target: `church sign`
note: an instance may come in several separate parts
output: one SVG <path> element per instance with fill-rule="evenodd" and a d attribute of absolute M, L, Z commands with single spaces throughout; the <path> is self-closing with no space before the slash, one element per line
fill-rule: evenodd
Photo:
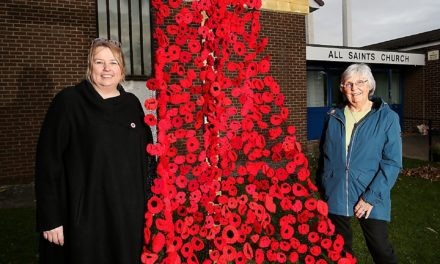
<path fill-rule="evenodd" d="M 309 61 L 323 61 L 346 62 L 358 63 L 381 64 L 415 65 L 425 65 L 425 55 L 423 54 L 402 52 L 378 51 L 348 48 L 328 47 L 312 46 L 306 46 L 306 59 Z"/>

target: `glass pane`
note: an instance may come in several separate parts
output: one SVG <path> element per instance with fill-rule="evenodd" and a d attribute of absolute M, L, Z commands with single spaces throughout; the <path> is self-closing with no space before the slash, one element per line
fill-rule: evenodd
<path fill-rule="evenodd" d="M 131 63 L 130 52 L 130 37 L 129 32 L 130 34 L 129 23 L 128 2 L 129 1 L 121 1 L 120 4 L 121 27 L 121 42 L 126 64 L 126 75 L 132 75 Z"/>
<path fill-rule="evenodd" d="M 151 47 L 151 36 L 150 15 L 150 10 L 149 1 L 147 0 L 141 0 L 142 2 L 142 11 L 143 31 L 142 29 L 143 35 L 143 47 L 144 53 L 143 51 L 144 61 L 144 74 L 148 76 L 152 74 L 152 68 Z"/>
<path fill-rule="evenodd" d="M 391 86 L 390 93 L 391 97 L 389 103 L 392 104 L 399 104 L 401 103 L 400 99 L 400 72 L 396 70 L 392 70 L 391 73 Z"/>
<path fill-rule="evenodd" d="M 340 79 L 341 73 L 337 73 L 332 76 L 332 107 L 336 107 L 342 104 L 344 101 L 345 100 L 343 95 L 340 89 Z"/>
<path fill-rule="evenodd" d="M 98 0 L 97 5 L 98 3 L 98 36 L 103 37 L 107 37 L 107 23 L 106 4 L 106 0 Z"/>
<path fill-rule="evenodd" d="M 142 74 L 141 69 L 141 46 L 140 33 L 141 27 L 140 29 L 139 2 L 138 0 L 132 0 L 131 3 L 131 8 L 132 30 L 132 40 L 133 66 L 134 68 L 132 74 L 135 75 L 140 75 Z"/>
<path fill-rule="evenodd" d="M 326 73 L 322 71 L 307 71 L 307 107 L 322 107 L 326 106 L 327 97 L 326 92 L 327 87 L 326 84 L 327 83 L 326 78 Z"/>
<path fill-rule="evenodd" d="M 375 95 L 376 95 L 381 98 L 386 102 L 389 103 L 389 98 L 388 79 L 388 75 L 385 73 L 375 73 L 373 74 L 376 82 L 376 86 Z"/>
<path fill-rule="evenodd" d="M 119 31 L 118 26 L 118 11 L 117 0 L 109 0 L 109 12 L 110 18 L 109 16 L 110 30 L 110 39 L 118 40 L 119 42 L 118 31 Z"/>
<path fill-rule="evenodd" d="M 126 75 L 152 75 L 152 69 L 151 40 L 150 15 L 150 8 L 148 0 L 97 0 L 98 10 L 98 36 L 118 40 L 122 43 L 122 48 L 126 63 Z M 107 16 L 107 10 L 109 10 L 109 16 Z M 109 27 L 110 32 L 107 31 Z"/>

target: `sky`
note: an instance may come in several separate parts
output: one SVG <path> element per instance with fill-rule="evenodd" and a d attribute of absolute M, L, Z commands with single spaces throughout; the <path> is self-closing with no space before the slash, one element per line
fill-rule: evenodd
<path fill-rule="evenodd" d="M 358 47 L 416 34 L 436 29 L 440 29 L 440 0 L 350 0 L 352 13 L 352 47 Z M 309 44 L 333 45 L 342 46 L 342 0 L 324 0 L 325 5 L 312 13 L 314 33 L 313 38 L 315 41 Z"/>

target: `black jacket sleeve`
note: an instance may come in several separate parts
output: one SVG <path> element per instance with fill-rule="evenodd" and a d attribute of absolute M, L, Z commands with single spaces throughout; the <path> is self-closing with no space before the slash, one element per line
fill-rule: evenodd
<path fill-rule="evenodd" d="M 64 216 L 65 207 L 64 203 L 65 189 L 63 153 L 68 144 L 69 132 L 69 128 L 67 120 L 65 106 L 65 101 L 59 93 L 53 100 L 46 114 L 40 133 L 37 146 L 36 157 L 35 185 L 36 203 L 36 217 L 37 231 L 43 231 L 50 230 L 64 224 Z"/>
<path fill-rule="evenodd" d="M 154 182 L 154 180 L 157 176 L 157 157 L 155 156 L 150 155 L 146 150 L 147 145 L 152 143 L 153 145 L 154 141 L 151 129 L 147 124 L 143 123 L 145 127 L 146 133 L 146 137 L 145 146 L 144 150 L 146 154 L 146 172 L 145 187 L 145 191 L 146 201 L 152 197 L 152 195 L 151 188 Z M 143 121 L 144 113 L 141 105 L 139 105 L 139 112 L 141 116 L 141 120 Z"/>
<path fill-rule="evenodd" d="M 146 193 L 147 199 L 151 198 L 152 195 L 151 188 L 154 182 L 154 180 L 157 176 L 157 171 L 156 173 L 157 167 L 157 162 L 156 157 L 151 155 L 147 152 L 147 172 L 146 189 Z M 148 128 L 149 136 L 148 144 L 152 144 L 153 142 L 152 133 L 150 128 Z"/>

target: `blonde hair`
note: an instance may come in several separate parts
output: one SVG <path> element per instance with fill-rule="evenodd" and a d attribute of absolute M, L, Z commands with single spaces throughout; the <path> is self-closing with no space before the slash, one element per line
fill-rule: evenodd
<path fill-rule="evenodd" d="M 91 75 L 92 77 L 93 61 L 95 54 L 95 52 L 98 47 L 104 47 L 109 48 L 119 65 L 121 72 L 121 78 L 120 82 L 126 81 L 125 80 L 125 61 L 120 42 L 114 40 L 110 40 L 103 38 L 97 38 L 92 41 L 89 51 L 88 56 L 88 64 L 86 74 L 86 79 L 90 82 L 92 82 Z"/>

